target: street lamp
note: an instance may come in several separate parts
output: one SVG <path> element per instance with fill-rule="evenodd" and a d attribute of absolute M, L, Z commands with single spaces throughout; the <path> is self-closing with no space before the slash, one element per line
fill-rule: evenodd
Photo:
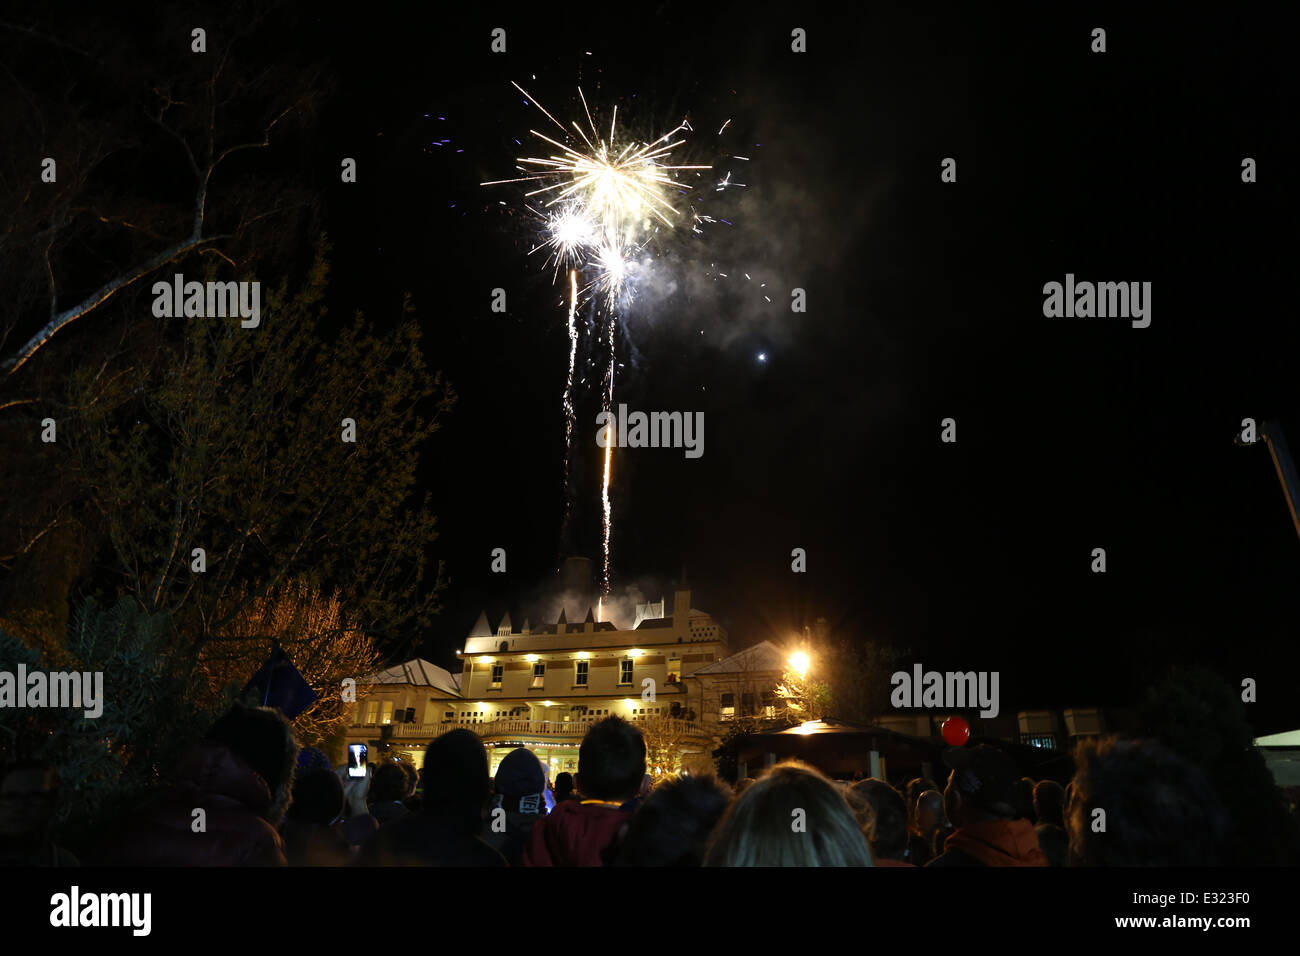
<path fill-rule="evenodd" d="M 793 670 L 797 672 L 800 678 L 804 678 L 808 669 L 810 662 L 808 654 L 802 651 L 793 653 L 789 659 L 789 663 Z"/>

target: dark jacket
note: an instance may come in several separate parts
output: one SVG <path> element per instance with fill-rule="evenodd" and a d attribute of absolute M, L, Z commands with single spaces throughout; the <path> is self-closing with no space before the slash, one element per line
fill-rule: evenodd
<path fill-rule="evenodd" d="M 371 804 L 370 813 L 381 826 L 404 816 L 410 812 L 406 806 L 400 801 L 387 801 Z"/>
<path fill-rule="evenodd" d="M 351 864 L 351 849 L 342 832 L 342 825 L 329 826 L 294 818 L 291 811 L 281 826 L 280 831 L 286 857 L 290 866 L 345 866 Z"/>
<path fill-rule="evenodd" d="M 556 805 L 551 814 L 534 825 L 521 858 L 521 866 L 611 866 L 621 829 L 630 821 L 631 814 L 617 806 L 605 804 L 565 801 Z"/>
<path fill-rule="evenodd" d="M 924 866 L 934 857 L 933 846 L 933 831 L 929 834 L 921 834 L 910 830 L 906 853 L 906 861 L 918 866 Z"/>
<path fill-rule="evenodd" d="M 274 798 L 265 780 L 224 745 L 204 740 L 189 752 L 177 768 L 176 783 L 117 829 L 95 856 L 104 864 L 134 866 L 223 866 L 286 865 L 280 834 L 261 814 L 270 812 Z M 205 810 L 204 831 L 195 833 L 195 808 Z"/>
<path fill-rule="evenodd" d="M 929 867 L 966 866 L 1047 866 L 1047 859 L 1039 847 L 1037 835 L 1032 824 L 1025 819 L 980 822 L 957 828 L 947 840 L 945 852 L 930 862 Z"/>
<path fill-rule="evenodd" d="M 462 822 L 451 817 L 421 812 L 405 814 L 382 826 L 364 846 L 361 855 L 361 865 L 412 866 L 497 867 L 508 865 L 502 854 L 474 835 L 466 833 Z"/>
<path fill-rule="evenodd" d="M 511 866 L 519 865 L 521 856 L 526 846 L 532 829 L 544 817 L 536 813 L 523 813 L 513 810 L 505 810 L 505 831 L 495 832 L 492 828 L 490 818 L 481 838 L 488 844 L 500 852 Z"/>

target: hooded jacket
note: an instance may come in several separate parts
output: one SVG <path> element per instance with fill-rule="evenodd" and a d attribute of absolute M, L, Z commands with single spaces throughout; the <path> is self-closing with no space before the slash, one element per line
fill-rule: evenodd
<path fill-rule="evenodd" d="M 611 865 L 621 830 L 630 820 L 631 814 L 617 806 L 599 803 L 585 803 L 574 800 L 560 802 L 550 814 L 533 825 L 520 862 L 522 866 L 600 866 Z"/>
<path fill-rule="evenodd" d="M 264 816 L 275 814 L 283 800 L 273 795 L 266 781 L 224 744 L 204 740 L 188 753 L 177 768 L 176 784 L 124 824 L 98 854 L 105 863 L 130 866 L 221 866 L 286 865 L 281 836 Z M 195 809 L 205 810 L 204 831 L 194 833 Z"/>
<path fill-rule="evenodd" d="M 1034 825 L 1024 819 L 977 822 L 957 829 L 948 837 L 945 852 L 928 863 L 932 867 L 961 866 L 1048 866 L 1048 861 L 1040 849 Z"/>

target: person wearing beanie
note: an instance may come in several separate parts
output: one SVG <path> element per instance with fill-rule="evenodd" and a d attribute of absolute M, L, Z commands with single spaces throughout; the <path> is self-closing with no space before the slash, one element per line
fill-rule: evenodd
<path fill-rule="evenodd" d="M 517 865 L 533 825 L 545 815 L 544 793 L 546 785 L 546 777 L 542 765 L 534 753 L 526 748 L 520 747 L 510 752 L 502 761 L 496 773 L 491 808 L 482 836 L 485 841 L 499 851 L 511 865 Z"/>

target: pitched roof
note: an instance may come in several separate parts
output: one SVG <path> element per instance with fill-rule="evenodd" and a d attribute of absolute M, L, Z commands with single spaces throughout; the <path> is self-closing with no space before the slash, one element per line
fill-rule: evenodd
<path fill-rule="evenodd" d="M 485 611 L 482 611 L 479 616 L 469 635 L 470 638 L 481 637 L 489 637 L 493 635 L 488 623 Z"/>
<path fill-rule="evenodd" d="M 424 659 L 417 658 L 410 661 L 387 668 L 371 676 L 367 682 L 375 684 L 406 684 L 431 687 L 459 695 L 460 692 L 458 682 L 452 674 Z"/>
<path fill-rule="evenodd" d="M 758 644 L 695 670 L 692 675 L 775 671 L 779 673 L 784 671 L 786 666 L 785 656 L 769 641 L 763 641 Z"/>

